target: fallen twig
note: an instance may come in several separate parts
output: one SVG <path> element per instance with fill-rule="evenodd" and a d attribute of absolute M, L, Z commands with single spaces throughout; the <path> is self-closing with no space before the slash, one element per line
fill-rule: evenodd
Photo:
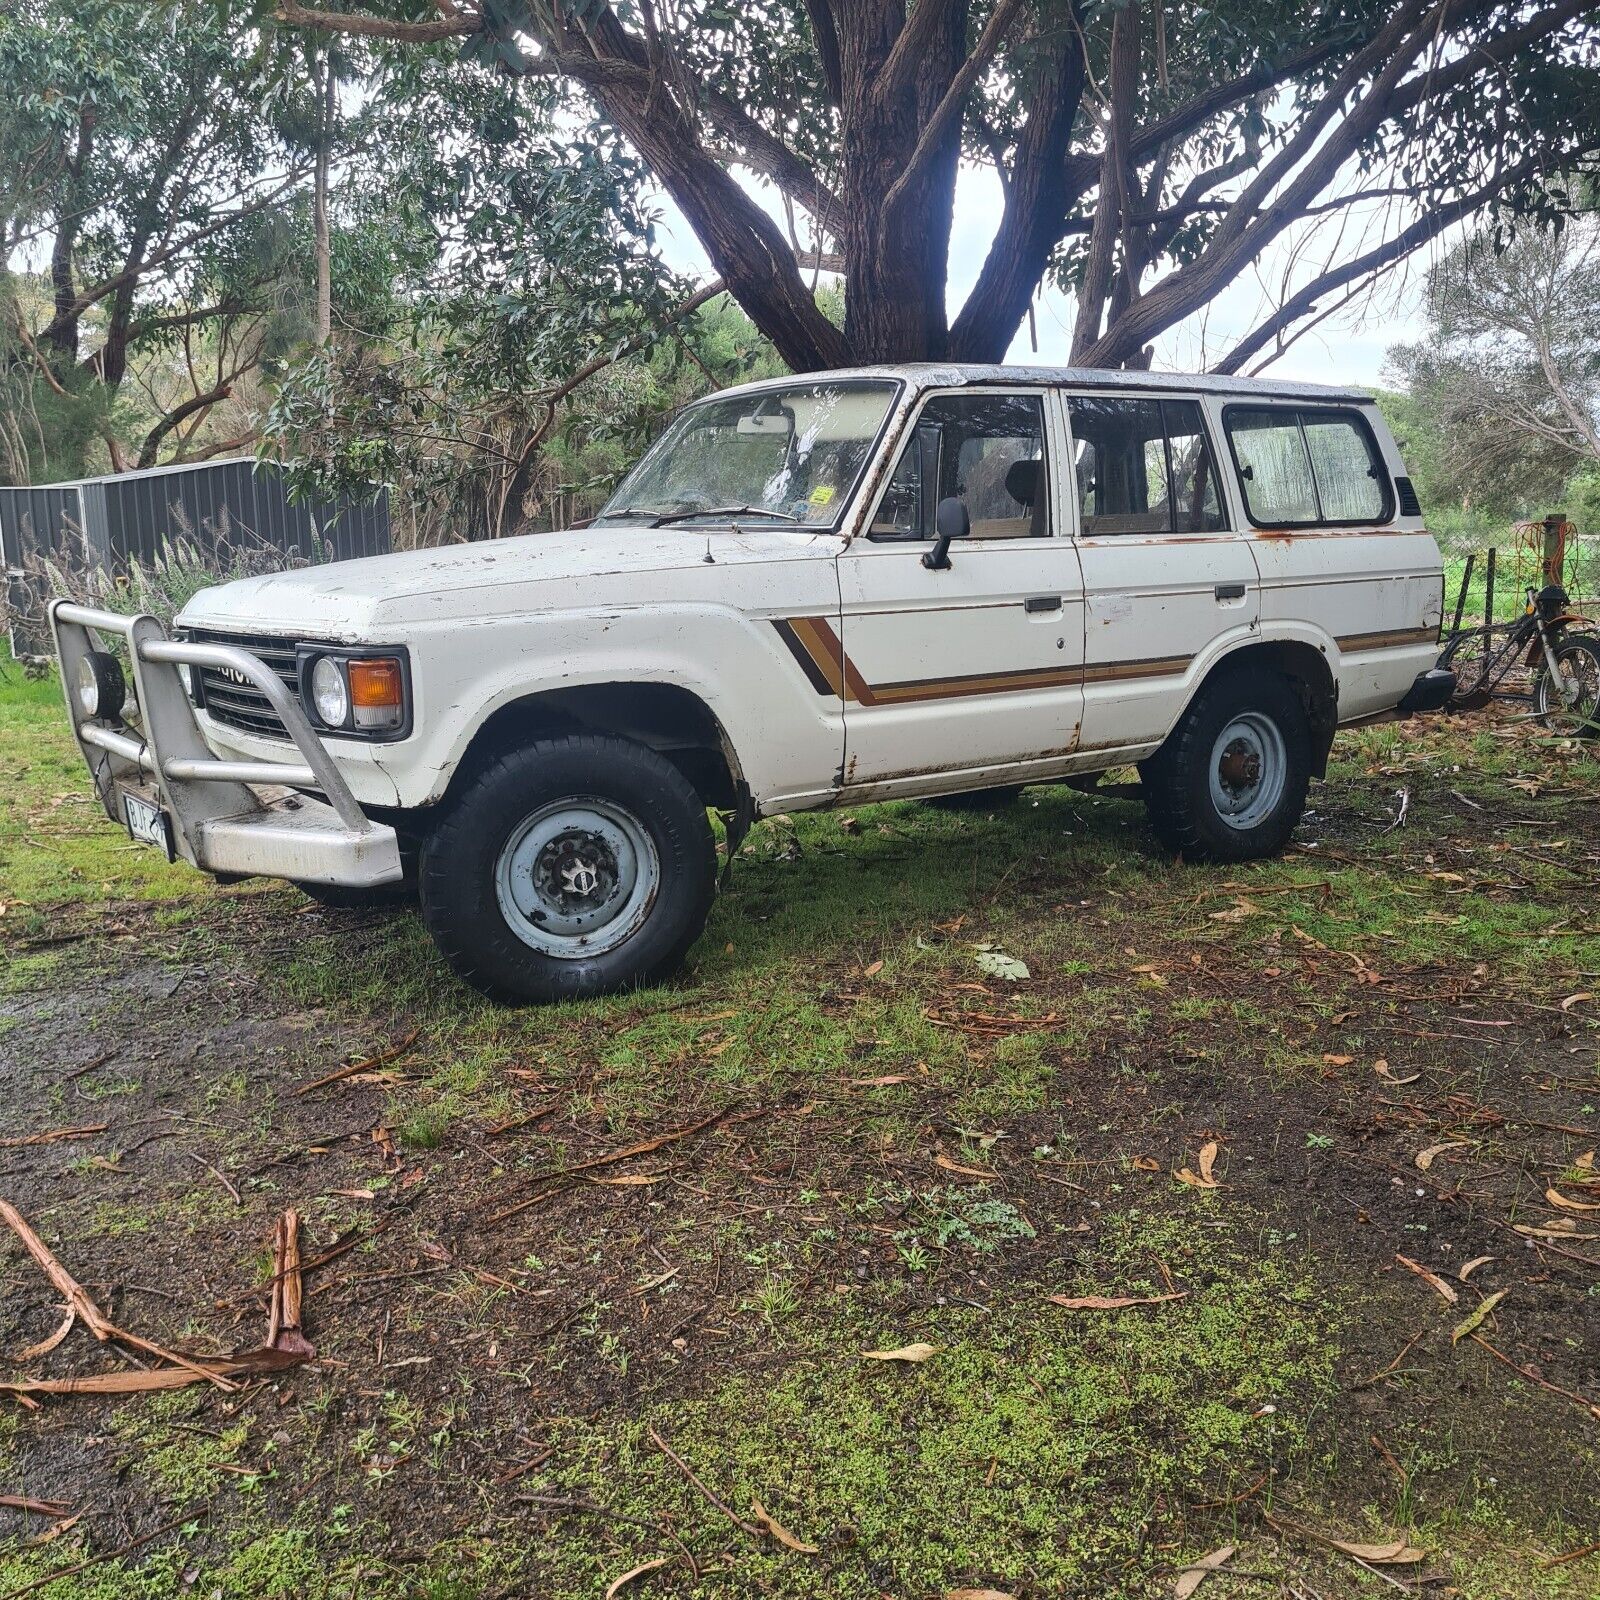
<path fill-rule="evenodd" d="M 67 1503 L 38 1500 L 18 1495 L 0 1495 L 0 1508 L 11 1509 L 35 1515 L 58 1517 L 66 1514 L 69 1509 Z"/>
<path fill-rule="evenodd" d="M 374 1068 L 395 1059 L 409 1050 L 419 1037 L 420 1029 L 415 1029 L 401 1041 L 365 1059 L 345 1065 L 322 1077 L 297 1087 L 294 1091 L 295 1097 L 303 1097 L 318 1089 Z"/>
<path fill-rule="evenodd" d="M 1582 1394 L 1551 1383 L 1540 1376 L 1530 1368 L 1519 1365 L 1513 1359 L 1474 1331 L 1467 1336 L 1523 1378 L 1552 1393 L 1570 1400 L 1584 1407 L 1595 1419 L 1600 1420 L 1600 1405 Z"/>
<path fill-rule="evenodd" d="M 215 1166 L 207 1162 L 195 1152 L 186 1152 L 193 1161 L 214 1176 L 230 1195 L 236 1204 L 243 1206 L 242 1196 L 234 1184 Z"/>
<path fill-rule="evenodd" d="M 141 1536 L 113 1550 L 92 1556 L 53 1571 L 40 1578 L 6 1592 L 0 1600 L 21 1600 L 25 1596 L 92 1567 L 124 1556 L 204 1514 L 204 1507 L 194 1514 L 187 1513 L 162 1525 L 150 1533 Z"/>
<path fill-rule="evenodd" d="M 762 1529 L 742 1518 L 714 1494 L 679 1455 L 670 1447 L 652 1425 L 648 1430 L 652 1441 L 699 1491 L 706 1500 L 743 1531 L 758 1539 L 762 1537 Z"/>
<path fill-rule="evenodd" d="M 12 1148 L 47 1144 L 93 1137 L 106 1131 L 108 1124 L 102 1124 L 56 1129 L 24 1136 L 17 1136 L 0 1139 L 0 1148 Z"/>
<path fill-rule="evenodd" d="M 725 1119 L 730 1111 L 725 1109 L 699 1122 L 613 1152 L 562 1168 L 555 1168 L 535 1176 L 528 1181 L 535 1184 L 565 1178 L 647 1154 L 706 1130 Z M 484 1226 L 493 1226 L 536 1203 L 543 1196 L 535 1195 L 491 1215 Z"/>

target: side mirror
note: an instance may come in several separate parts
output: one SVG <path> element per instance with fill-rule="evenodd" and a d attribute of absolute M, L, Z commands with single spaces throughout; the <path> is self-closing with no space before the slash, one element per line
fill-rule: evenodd
<path fill-rule="evenodd" d="M 932 549 L 922 555 L 922 565 L 929 570 L 945 570 L 950 568 L 949 547 L 952 540 L 970 537 L 970 518 L 965 504 L 958 498 L 948 497 L 938 502 L 935 518 L 935 541 Z"/>

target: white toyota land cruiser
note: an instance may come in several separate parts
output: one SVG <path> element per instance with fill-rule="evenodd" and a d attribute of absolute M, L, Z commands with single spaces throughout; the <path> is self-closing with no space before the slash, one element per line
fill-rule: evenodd
<path fill-rule="evenodd" d="M 73 727 L 107 812 L 135 835 L 219 876 L 275 875 L 327 896 L 414 881 L 429 932 L 460 977 L 501 999 L 542 1000 L 615 990 L 671 971 L 703 929 L 717 877 L 709 809 L 725 814 L 732 848 L 760 815 L 905 796 L 969 796 L 1139 763 L 1155 832 L 1186 858 L 1231 861 L 1277 852 L 1288 840 L 1339 724 L 1442 705 L 1453 679 L 1435 668 L 1443 589 L 1441 561 L 1391 438 L 1367 396 L 1306 385 L 1072 370 L 918 365 L 772 380 L 716 395 L 683 411 L 587 528 L 405 553 L 230 583 L 195 597 L 170 640 L 158 624 L 55 602 L 52 617 Z"/>

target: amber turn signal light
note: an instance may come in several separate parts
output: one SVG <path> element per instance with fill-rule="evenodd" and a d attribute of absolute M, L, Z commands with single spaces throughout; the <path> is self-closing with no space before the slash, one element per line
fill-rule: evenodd
<path fill-rule="evenodd" d="M 353 719 L 356 727 L 366 730 L 378 730 L 399 727 L 404 717 L 404 682 L 400 662 L 393 657 L 349 660 L 347 670 Z"/>

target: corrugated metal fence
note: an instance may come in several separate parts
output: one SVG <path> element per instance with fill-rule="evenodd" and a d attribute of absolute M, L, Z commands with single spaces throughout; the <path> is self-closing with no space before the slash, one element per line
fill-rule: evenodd
<path fill-rule="evenodd" d="M 370 501 L 291 502 L 281 474 L 274 465 L 240 457 L 194 465 L 182 465 L 34 487 L 0 487 L 0 563 L 16 594 L 23 570 L 39 557 L 120 572 L 132 562 L 152 564 L 168 540 L 181 539 L 205 559 L 225 564 L 229 548 L 276 549 L 289 558 L 318 562 L 387 553 L 391 547 L 388 500 L 383 491 Z M 13 640 L 17 650 L 41 648 L 30 627 L 28 640 Z"/>

